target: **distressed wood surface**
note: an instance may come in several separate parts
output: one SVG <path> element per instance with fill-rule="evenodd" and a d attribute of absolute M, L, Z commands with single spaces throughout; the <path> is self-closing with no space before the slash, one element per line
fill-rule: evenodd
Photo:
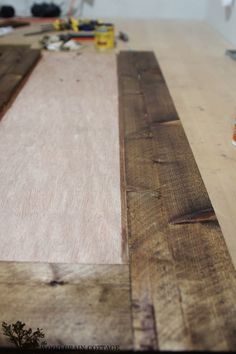
<path fill-rule="evenodd" d="M 104 264 L 119 264 L 125 262 L 125 245 L 122 240 L 121 221 L 118 104 L 118 99 L 115 55 L 83 53 L 81 56 L 74 53 L 46 53 L 0 124 L 0 240 L 1 244 L 0 259 L 7 261 L 21 261 Z"/>
<path fill-rule="evenodd" d="M 188 220 L 194 215 L 201 215 L 201 211 L 212 210 L 211 205 L 181 125 L 170 98 L 166 85 L 153 55 L 149 53 L 122 53 L 119 58 L 120 115 L 125 137 L 120 155 L 125 157 L 125 167 L 121 167 L 125 175 L 122 188 L 126 189 L 126 197 L 123 202 L 128 208 L 128 219 L 127 228 L 129 237 L 132 296 L 132 309 L 134 336 L 134 348 L 139 349 L 186 349 L 231 350 L 235 349 L 236 313 L 235 303 L 236 295 L 235 273 L 217 221 L 211 219 L 204 223 L 187 223 L 175 224 L 176 220 Z M 55 313 L 59 311 L 58 321 L 62 317 L 69 323 L 76 308 L 84 315 L 87 329 L 91 325 L 89 339 L 83 331 L 80 342 L 88 344 L 94 331 L 94 324 L 100 317 L 87 317 L 86 312 L 90 305 L 98 303 L 97 297 L 88 296 L 93 292 L 84 292 L 87 284 L 90 290 L 99 288 L 101 282 L 92 277 L 96 285 L 92 286 L 89 280 L 93 266 L 66 265 L 55 265 L 56 272 L 42 271 L 41 267 L 49 267 L 49 265 L 37 265 L 36 273 L 40 272 L 38 283 L 28 270 L 33 268 L 29 263 L 21 268 L 20 264 L 2 263 L 1 293 L 4 299 L 1 317 L 8 321 L 17 320 L 7 308 L 12 308 L 15 314 L 24 316 L 26 296 L 29 312 L 22 319 L 33 327 L 39 326 L 45 328 L 45 315 L 50 311 L 46 309 L 42 321 L 36 316 L 38 307 L 42 313 L 49 302 L 49 309 Z M 78 343 L 69 335 L 60 342 L 61 332 L 55 337 L 54 319 L 48 328 L 50 343 Z M 125 328 L 117 341 L 124 348 L 131 348 L 130 329 Z M 110 316 L 102 314 L 100 322 L 105 325 L 106 339 L 108 332 L 112 334 Z M 71 285 L 70 289 L 66 288 L 67 270 L 71 268 L 71 273 L 76 272 L 74 283 L 75 288 Z M 116 272 L 104 280 L 105 285 L 120 278 Z M 109 314 L 114 307 L 110 297 L 105 301 Z M 70 320 L 62 315 L 61 304 L 65 305 L 66 309 L 70 314 Z M 130 321 L 128 305 L 124 309 L 126 324 Z M 63 294 L 47 291 L 51 289 L 67 289 Z M 81 285 L 81 295 L 77 305 L 78 281 Z M 103 334 L 99 332 L 94 337 L 97 341 Z M 82 281 L 79 275 L 80 269 L 85 276 Z M 116 292 L 112 292 L 113 298 L 117 303 Z M 109 272 L 113 271 L 115 266 L 109 266 Z M 120 266 L 119 271 L 123 268 L 127 270 L 126 266 Z M 117 313 L 123 313 L 120 306 Z M 72 299 L 73 288 L 76 296 Z M 38 286 L 44 273 L 42 284 Z M 107 266 L 94 266 L 96 270 L 101 267 Z M 97 278 L 104 279 L 101 273 Z M 2 346 L 7 345 L 3 338 Z M 15 300 L 21 304 L 15 306 Z M 97 310 L 93 306 L 93 315 Z M 31 317 L 36 322 L 29 322 Z M 18 269 L 11 271 L 12 266 Z M 116 290 L 123 287 L 119 284 Z M 123 299 L 119 292 L 118 298 Z M 165 92 L 162 97 L 162 87 Z M 18 300 L 15 294 L 20 294 Z M 126 332 L 129 337 L 124 338 Z M 68 331 L 73 332 L 74 327 Z"/>
<path fill-rule="evenodd" d="M 17 91 L 26 79 L 40 58 L 41 57 L 40 50 L 32 49 L 26 45 L 1 45 L 0 48 L 0 120 L 10 103 L 12 102 L 16 95 Z"/>
<path fill-rule="evenodd" d="M 118 69 L 120 98 L 120 118 L 124 127 L 124 138 L 127 208 L 132 300 L 132 309 L 135 349 L 188 350 L 234 350 L 236 346 L 236 282 L 235 271 L 222 234 L 218 222 L 212 218 L 212 213 L 206 217 L 206 210 L 212 210 L 211 204 L 181 124 L 179 120 L 162 74 L 152 52 L 121 52 L 118 57 Z M 205 222 L 189 223 L 189 219 L 197 216 L 205 217 Z M 187 220 L 186 223 L 174 224 L 174 220 Z"/>
<path fill-rule="evenodd" d="M 132 344 L 130 303 L 130 290 L 128 265 L 108 265 L 49 264 L 0 262 L 0 320 L 9 323 L 19 320 L 26 323 L 26 327 L 34 329 L 38 327 L 43 329 L 48 346 L 111 345 L 117 345 L 122 349 L 131 348 Z M 0 329 L 0 347 L 12 347 L 9 342 Z"/>

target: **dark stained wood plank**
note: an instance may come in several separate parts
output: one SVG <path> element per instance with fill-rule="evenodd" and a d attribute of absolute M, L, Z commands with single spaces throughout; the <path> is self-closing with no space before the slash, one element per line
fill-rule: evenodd
<path fill-rule="evenodd" d="M 153 138 L 155 141 L 155 160 L 158 159 L 163 162 L 156 165 L 160 181 L 162 192 L 162 197 L 165 201 L 165 206 L 170 219 L 176 218 L 192 212 L 210 208 L 211 204 L 205 187 L 203 183 L 197 166 L 180 121 L 179 124 L 171 125 L 158 124 L 152 127 Z"/>
<path fill-rule="evenodd" d="M 40 50 L 34 49 L 29 48 L 29 46 L 7 46 L 2 45 L 0 48 L 0 119 L 1 119 L 5 111 L 16 96 L 21 87 L 24 83 L 41 56 Z"/>
<path fill-rule="evenodd" d="M 147 118 L 144 101 L 140 93 L 127 95 L 120 91 L 120 104 L 122 108 L 120 112 L 120 119 L 124 120 L 125 132 L 125 150 L 126 184 L 128 211 L 129 249 L 132 289 L 132 303 L 135 349 L 158 349 L 160 345 L 158 336 L 162 334 L 161 338 L 161 344 L 166 342 L 167 336 L 169 347 L 176 349 L 182 348 L 178 341 L 179 336 L 183 342 L 185 335 L 185 327 L 182 316 L 174 269 L 174 265 L 171 261 L 171 256 L 164 233 L 158 233 L 161 226 L 157 224 L 161 206 L 159 191 L 159 184 L 158 175 L 154 173 L 152 133 Z M 118 75 L 123 64 L 122 55 L 118 59 Z M 122 88 L 123 76 L 119 75 L 119 80 Z M 163 308 L 168 309 L 164 314 Z M 158 310 L 158 317 L 154 315 Z"/>
<path fill-rule="evenodd" d="M 174 260 L 185 321 L 189 324 L 189 330 L 192 340 L 193 349 L 226 350 L 235 348 L 236 342 L 233 334 L 236 329 L 236 320 L 232 320 L 236 313 L 236 291 L 235 272 L 218 223 L 209 218 L 203 223 L 171 226 L 169 222 L 178 217 L 183 218 L 193 213 L 213 209 L 181 124 L 169 126 L 160 125 L 152 132 L 155 140 L 155 153 L 163 162 L 156 167 L 160 179 L 161 193 L 168 224 L 168 231 L 167 236 Z M 229 320 L 231 325 L 225 325 Z"/>
<path fill-rule="evenodd" d="M 139 92 L 143 97 L 148 115 L 148 117 L 151 122 L 174 121 L 179 119 L 175 108 L 173 104 L 164 78 L 155 57 L 154 53 L 150 52 L 129 52 L 129 58 L 121 52 L 120 55 L 120 74 L 123 78 L 120 84 L 124 94 L 129 93 L 135 93 Z"/>
<path fill-rule="evenodd" d="M 148 86 L 145 84 L 142 85 L 143 94 L 146 105 L 149 118 L 152 122 L 169 121 L 174 121 L 178 119 L 176 111 L 169 96 L 169 92 L 165 83 L 158 83 Z M 158 106 L 156 103 L 158 100 Z"/>
<path fill-rule="evenodd" d="M 16 64 L 11 72 L 14 74 L 18 75 L 22 75 L 23 77 L 29 72 L 30 72 L 35 65 L 39 59 L 41 55 L 41 52 L 37 49 L 27 48 L 24 52 L 21 58 L 19 58 Z"/>
<path fill-rule="evenodd" d="M 122 52 L 118 57 L 118 70 L 120 93 L 120 117 L 125 128 L 124 135 L 124 154 L 129 246 L 134 342 L 135 349 L 188 350 L 234 350 L 236 346 L 236 275 L 218 223 L 214 220 L 174 225 L 173 220 L 213 209 L 190 148 L 159 67 L 154 63 L 153 54 L 148 52 Z M 155 98 L 147 99 L 154 87 Z M 127 79 L 128 76 L 132 77 L 132 82 Z"/>
<path fill-rule="evenodd" d="M 0 45 L 0 64 L 1 62 L 0 71 L 0 77 L 6 74 L 7 73 L 11 73 L 11 72 L 14 68 L 14 67 L 22 58 L 26 50 L 30 47 L 26 45 L 19 45 L 21 46 L 13 45 Z"/>
<path fill-rule="evenodd" d="M 130 302 L 130 290 L 128 265 L 95 265 L 22 263 L 0 262 L 0 319 L 9 323 L 19 320 L 25 322 L 27 327 L 34 329 L 38 327 L 44 330 L 48 346 L 55 346 L 104 345 L 116 345 L 123 349 L 130 349 L 132 345 Z M 0 347 L 7 347 L 12 346 L 0 329 Z"/>
<path fill-rule="evenodd" d="M 143 52 L 145 51 L 140 52 L 130 51 L 128 55 L 126 51 L 121 51 L 119 54 L 119 73 L 123 76 L 132 76 L 133 78 L 137 77 L 137 72 L 139 75 L 140 71 L 146 71 L 147 69 L 153 71 L 154 69 L 160 69 L 153 52 Z M 163 81 L 163 77 L 160 71 L 160 76 Z"/>

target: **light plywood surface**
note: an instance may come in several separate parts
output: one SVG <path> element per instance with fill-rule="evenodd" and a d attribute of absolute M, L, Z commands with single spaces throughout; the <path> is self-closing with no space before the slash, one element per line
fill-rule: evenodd
<path fill-rule="evenodd" d="M 14 261 L 94 263 L 122 263 L 119 146 L 118 112 L 117 91 L 116 64 L 115 55 L 73 54 L 51 54 L 46 53 L 15 101 L 2 120 L 0 127 L 0 244 L 1 242 L 0 259 Z"/>

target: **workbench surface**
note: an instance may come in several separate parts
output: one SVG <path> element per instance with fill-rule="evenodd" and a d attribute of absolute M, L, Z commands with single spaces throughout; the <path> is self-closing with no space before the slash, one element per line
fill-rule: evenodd
<path fill-rule="evenodd" d="M 236 179 L 236 148 L 231 144 L 233 122 L 236 116 L 236 103 L 235 99 L 236 83 L 236 63 L 225 55 L 225 50 L 232 46 L 216 32 L 203 22 L 184 21 L 128 20 L 114 20 L 117 31 L 121 30 L 127 32 L 130 38 L 129 43 L 119 43 L 116 50 L 149 50 L 154 51 L 162 70 L 195 157 L 197 163 L 219 221 L 230 253 L 236 266 L 236 240 L 235 236 L 236 222 L 236 213 L 235 209 L 236 197 L 235 183 Z M 30 44 L 34 47 L 39 47 L 38 40 L 41 36 L 24 37 L 22 33 L 34 30 L 39 26 L 35 25 L 30 27 L 18 29 L 13 33 L 0 39 L 0 44 Z"/>

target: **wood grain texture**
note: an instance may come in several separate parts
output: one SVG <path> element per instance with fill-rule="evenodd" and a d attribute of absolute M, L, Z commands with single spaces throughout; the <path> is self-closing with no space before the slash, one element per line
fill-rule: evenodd
<path fill-rule="evenodd" d="M 235 62 L 225 56 L 225 50 L 232 46 L 219 33 L 210 27 L 207 23 L 198 21 L 164 20 L 151 19 L 145 20 L 116 18 L 112 20 L 118 32 L 123 31 L 129 34 L 130 41 L 125 43 L 121 41 L 117 41 L 116 51 L 125 50 L 150 50 L 155 53 L 164 75 L 169 89 L 189 141 L 192 150 L 218 219 L 227 245 L 233 261 L 236 267 L 236 240 L 235 236 L 236 222 L 236 214 L 235 210 L 236 196 L 235 182 L 236 178 L 236 158 L 235 149 L 231 143 L 233 124 L 235 117 L 235 102 L 236 80 Z M 10 35 L 1 37 L 0 43 L 27 44 L 36 48 L 40 47 L 39 36 L 24 36 L 24 33 L 40 30 L 40 23 L 23 28 L 19 28 Z M 87 46 L 83 51 L 95 52 L 93 46 Z"/>
<path fill-rule="evenodd" d="M 12 45 L 1 45 L 0 48 L 0 120 L 7 108 L 14 99 L 19 89 L 23 84 L 27 77 L 30 73 L 38 61 L 40 59 L 41 55 L 40 51 L 36 49 L 32 49 L 28 46 L 24 45 L 16 46 Z"/>
<path fill-rule="evenodd" d="M 1 248 L 0 260 L 23 261 L 118 264 L 123 262 L 122 253 L 121 220 L 118 110 L 118 100 L 115 55 L 85 53 L 79 56 L 73 53 L 45 54 L 45 55 L 20 93 L 11 108 L 5 115 L 0 126 L 0 219 L 1 226 L 0 235 Z M 17 72 L 21 72 L 21 67 L 17 67 Z"/>
<path fill-rule="evenodd" d="M 118 68 L 121 110 L 120 117 L 124 124 L 126 185 L 130 255 L 130 260 L 134 338 L 135 349 L 186 350 L 233 350 L 236 346 L 235 336 L 236 330 L 236 275 L 217 220 L 203 223 L 172 225 L 171 220 L 200 211 L 212 208 L 211 204 L 184 132 L 175 110 L 164 79 L 153 54 L 149 52 L 121 52 L 118 57 Z M 163 101 L 162 93 L 158 94 L 157 88 L 163 87 L 168 104 Z M 155 93 L 155 99 L 151 102 L 148 96 L 149 92 Z"/>
<path fill-rule="evenodd" d="M 122 349 L 131 348 L 132 342 L 130 304 L 129 274 L 127 265 L 102 265 L 52 264 L 22 263 L 0 262 L 0 319 L 9 323 L 19 320 L 25 322 L 27 327 L 38 328 L 43 328 L 48 346 L 111 345 L 117 345 Z M 7 347 L 12 346 L 0 329 L 0 347 Z"/>

